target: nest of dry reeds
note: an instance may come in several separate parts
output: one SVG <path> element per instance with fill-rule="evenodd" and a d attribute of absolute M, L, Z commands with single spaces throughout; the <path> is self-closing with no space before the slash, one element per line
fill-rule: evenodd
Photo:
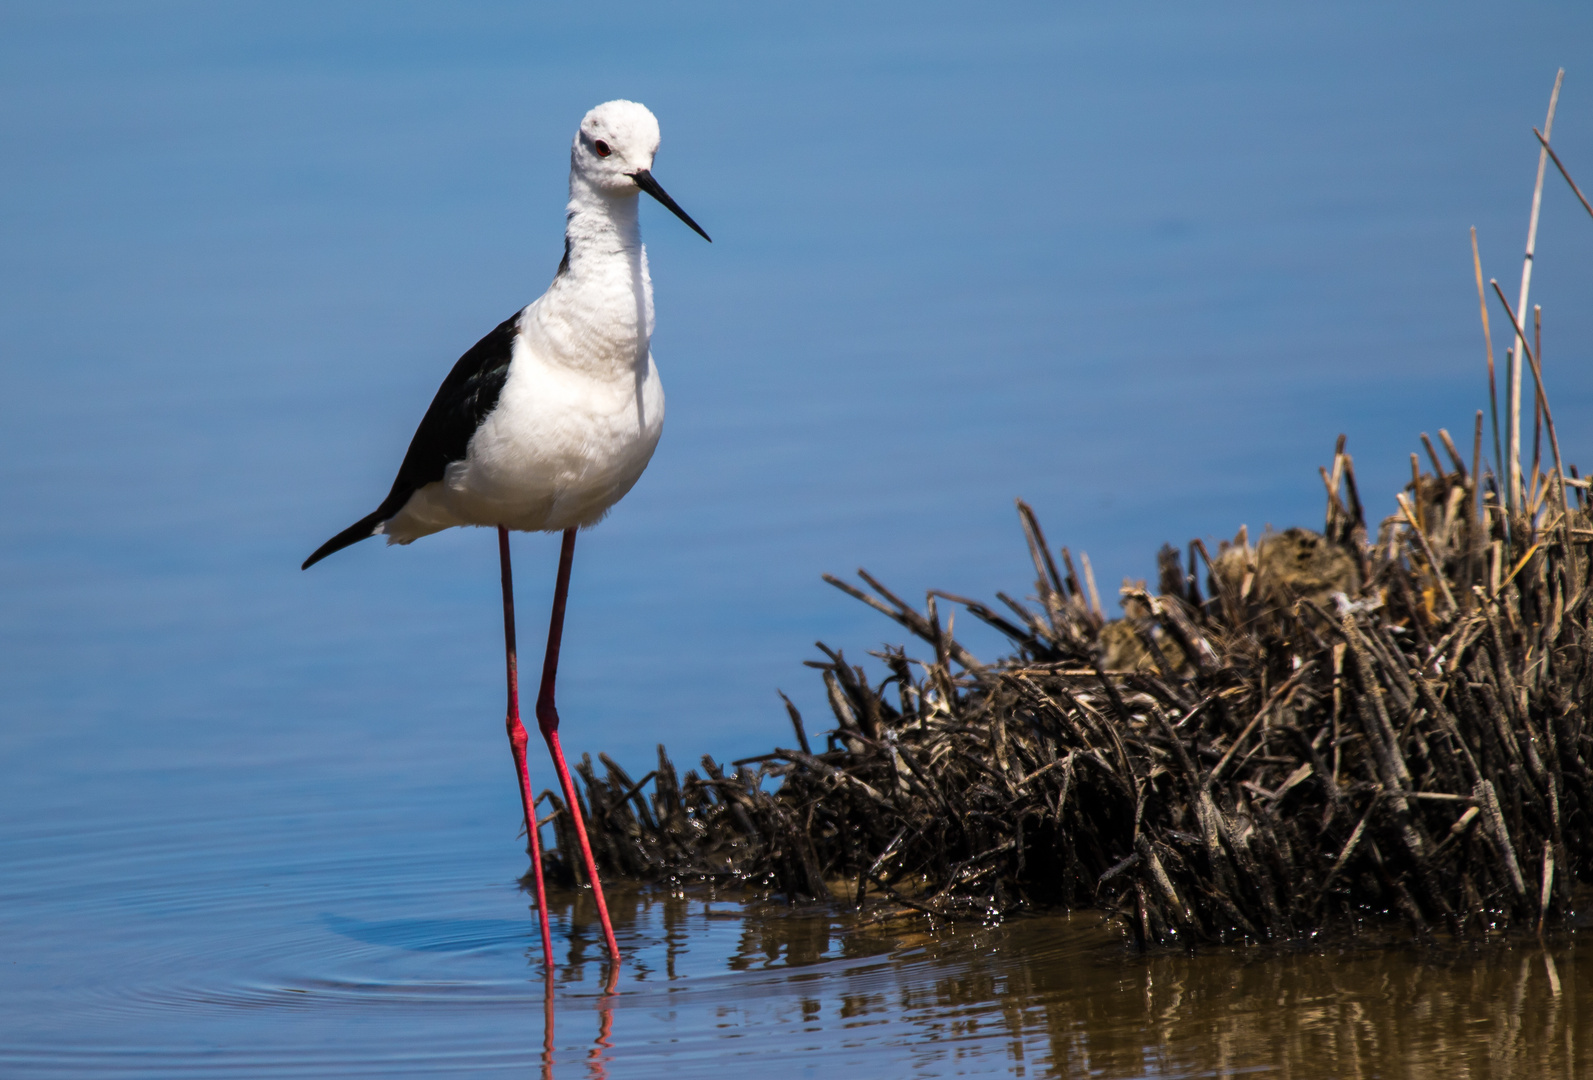
<path fill-rule="evenodd" d="M 1108 621 L 1065 547 L 1053 553 L 1029 507 L 1018 506 L 1037 581 L 1028 602 L 998 593 L 999 607 L 932 591 L 920 611 L 860 570 L 861 588 L 830 577 L 829 582 L 894 620 L 925 645 L 922 658 L 895 647 L 874 653 L 886 672 L 880 682 L 821 643 L 820 670 L 836 725 L 811 746 L 800 714 L 787 702 L 798 746 L 679 776 L 660 746 L 658 768 L 636 782 L 604 756 L 605 775 L 581 764 L 593 846 L 602 872 L 640 880 L 739 880 L 801 898 L 884 901 L 947 918 L 998 916 L 1022 907 L 1096 907 L 1120 914 L 1141 942 L 1298 938 L 1376 918 L 1402 920 L 1418 932 L 1473 933 L 1564 918 L 1575 882 L 1593 871 L 1589 570 L 1593 529 L 1584 480 L 1560 484 L 1536 467 L 1520 513 L 1507 513 L 1491 473 L 1478 478 L 1443 432 L 1447 464 L 1423 435 L 1431 473 L 1414 466 L 1397 513 L 1369 531 L 1342 436 L 1325 480 L 1328 511 L 1322 534 L 1295 528 L 1249 542 L 1244 532 L 1211 556 L 1201 541 L 1160 551 L 1158 587 L 1124 586 L 1124 619 Z M 954 603 L 1010 640 L 1012 655 L 984 663 L 953 638 L 939 608 Z M 548 792 L 557 839 L 544 868 L 557 879 L 580 880 L 565 807 Z"/>

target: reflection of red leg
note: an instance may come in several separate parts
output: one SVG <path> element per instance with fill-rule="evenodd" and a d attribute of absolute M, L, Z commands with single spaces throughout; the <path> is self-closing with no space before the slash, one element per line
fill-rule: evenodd
<path fill-rule="evenodd" d="M 542 1059 L 542 1080 L 553 1080 L 553 1068 L 555 1052 L 554 974 L 551 966 L 546 972 L 544 1000 L 544 1022 L 545 1026 Z"/>
<path fill-rule="evenodd" d="M 521 799 L 528 833 L 536 899 L 546 967 L 551 974 L 554 965 L 547 905 L 544 886 L 539 833 L 529 779 L 526 752 L 528 737 L 519 713 L 516 641 L 512 578 L 508 533 L 501 525 L 498 530 L 504 614 L 508 697 L 506 725 L 516 768 Z"/>
<path fill-rule="evenodd" d="M 572 527 L 563 533 L 545 660 L 536 708 L 536 716 L 557 770 L 581 850 L 588 879 L 591 884 L 609 956 L 616 965 L 620 956 L 577 799 L 576 791 L 562 752 L 558 735 L 559 718 L 555 706 L 555 682 L 576 533 Z"/>
<path fill-rule="evenodd" d="M 608 1080 L 607 1064 L 613 1044 L 612 1038 L 613 1018 L 612 996 L 614 992 L 618 971 L 618 965 L 610 965 L 610 976 L 605 987 L 604 995 L 599 1002 L 599 1032 L 592 1048 L 588 1054 L 588 1072 L 592 1080 Z"/>

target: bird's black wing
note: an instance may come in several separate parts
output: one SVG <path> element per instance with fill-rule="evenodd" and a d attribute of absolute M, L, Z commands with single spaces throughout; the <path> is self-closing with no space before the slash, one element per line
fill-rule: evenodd
<path fill-rule="evenodd" d="M 323 544 L 302 564 L 305 569 L 329 555 L 374 534 L 377 526 L 397 514 L 415 491 L 444 477 L 448 464 L 465 458 L 471 437 L 496 404 L 507 377 L 520 314 L 516 313 L 480 340 L 458 360 L 441 385 L 414 434 L 390 492 L 377 509 Z"/>

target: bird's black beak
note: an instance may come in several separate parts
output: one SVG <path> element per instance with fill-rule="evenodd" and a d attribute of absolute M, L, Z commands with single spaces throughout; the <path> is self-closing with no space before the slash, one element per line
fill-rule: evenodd
<path fill-rule="evenodd" d="M 667 193 L 652 176 L 649 170 L 643 169 L 630 174 L 639 188 L 652 196 L 698 234 L 711 243 L 711 238 Z"/>

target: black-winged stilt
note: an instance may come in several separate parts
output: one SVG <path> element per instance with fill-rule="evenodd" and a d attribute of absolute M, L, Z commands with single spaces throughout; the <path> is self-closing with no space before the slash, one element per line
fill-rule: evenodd
<path fill-rule="evenodd" d="M 544 666 L 535 711 L 572 816 L 609 954 L 617 964 L 619 953 L 570 774 L 560 746 L 555 698 L 556 673 L 576 530 L 598 523 L 646 469 L 661 433 L 665 401 L 650 350 L 654 308 L 647 259 L 638 226 L 638 194 L 646 191 L 707 240 L 708 236 L 650 175 L 660 133 L 654 114 L 640 104 L 619 99 L 597 106 L 585 116 L 572 144 L 564 258 L 544 295 L 492 330 L 459 359 L 438 390 L 413 437 L 390 492 L 377 509 L 320 546 L 303 564 L 304 568 L 353 543 L 378 534 L 399 545 L 455 525 L 497 527 L 503 595 L 508 693 L 507 723 L 527 825 L 546 966 L 553 964 L 536 820 L 525 754 L 527 736 L 519 711 L 509 530 L 563 532 Z"/>

